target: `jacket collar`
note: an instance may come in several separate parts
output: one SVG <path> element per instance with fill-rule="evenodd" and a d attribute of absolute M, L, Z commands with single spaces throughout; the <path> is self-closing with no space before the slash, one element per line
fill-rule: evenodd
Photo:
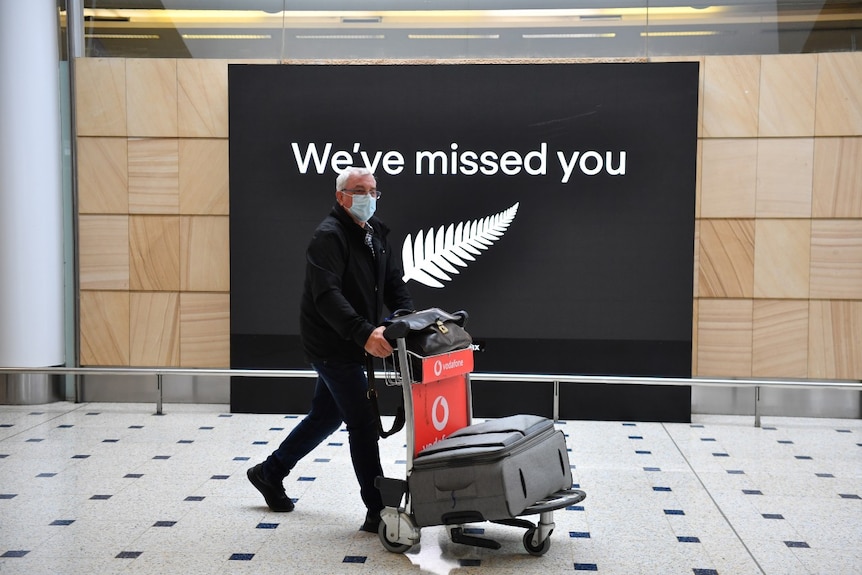
<path fill-rule="evenodd" d="M 346 209 L 336 203 L 331 210 L 331 215 L 337 219 L 347 230 L 356 230 L 351 233 L 361 234 L 364 236 L 365 230 L 356 223 Z M 376 216 L 372 216 L 372 218 L 368 221 L 373 229 L 375 234 L 380 236 L 389 230 Z"/>

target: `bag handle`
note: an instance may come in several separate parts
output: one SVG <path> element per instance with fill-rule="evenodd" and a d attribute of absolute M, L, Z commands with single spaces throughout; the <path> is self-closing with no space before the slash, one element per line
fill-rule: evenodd
<path fill-rule="evenodd" d="M 398 406 L 394 422 L 392 428 L 388 431 L 383 428 L 378 402 L 378 394 L 376 388 L 376 383 L 375 372 L 373 362 L 373 356 L 366 354 L 366 367 L 368 383 L 367 396 L 371 403 L 374 414 L 377 421 L 378 435 L 382 438 L 386 438 L 398 432 L 404 427 L 406 420 L 403 402 Z"/>
<path fill-rule="evenodd" d="M 446 321 L 451 321 L 461 327 L 466 327 L 468 316 L 466 311 L 462 310 L 452 313 L 447 312 L 438 308 L 430 308 L 425 310 L 414 311 L 399 309 L 383 322 L 386 327 L 384 335 L 387 339 L 392 340 L 407 336 L 412 331 L 418 331 L 433 325 L 441 325 Z"/>

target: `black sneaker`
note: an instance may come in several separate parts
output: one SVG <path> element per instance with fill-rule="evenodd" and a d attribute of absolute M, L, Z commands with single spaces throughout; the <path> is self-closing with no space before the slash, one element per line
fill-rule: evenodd
<path fill-rule="evenodd" d="M 374 512 L 368 511 L 364 522 L 359 530 L 362 531 L 372 533 L 378 533 L 379 526 L 381 522 L 380 512 Z"/>
<path fill-rule="evenodd" d="M 263 496 L 267 504 L 272 511 L 281 512 L 291 512 L 294 508 L 294 503 L 286 494 L 282 485 L 274 485 L 264 479 L 263 470 L 263 464 L 258 464 L 247 470 L 247 477 L 252 484 Z"/>

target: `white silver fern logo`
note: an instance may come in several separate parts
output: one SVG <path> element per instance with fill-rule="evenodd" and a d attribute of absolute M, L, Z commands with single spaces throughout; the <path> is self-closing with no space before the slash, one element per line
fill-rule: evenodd
<path fill-rule="evenodd" d="M 452 281 L 450 274 L 460 273 L 456 266 L 465 267 L 479 255 L 503 235 L 517 213 L 519 202 L 503 212 L 477 220 L 455 224 L 451 224 L 447 227 L 441 226 L 435 231 L 433 227 L 424 234 L 420 229 L 414 240 L 409 233 L 402 246 L 402 260 L 404 271 L 403 281 L 407 282 L 413 280 L 430 287 L 439 288 L 445 287 L 442 281 Z"/>

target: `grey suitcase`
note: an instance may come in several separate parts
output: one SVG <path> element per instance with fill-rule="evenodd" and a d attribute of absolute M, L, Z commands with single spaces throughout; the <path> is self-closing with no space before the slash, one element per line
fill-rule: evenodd
<path fill-rule="evenodd" d="M 417 526 L 444 525 L 503 520 L 518 516 L 533 504 L 555 493 L 572 487 L 572 479 L 564 433 L 554 428 L 553 421 L 539 416 L 520 414 L 469 426 L 426 448 L 415 457 L 412 473 L 407 479 Z"/>

